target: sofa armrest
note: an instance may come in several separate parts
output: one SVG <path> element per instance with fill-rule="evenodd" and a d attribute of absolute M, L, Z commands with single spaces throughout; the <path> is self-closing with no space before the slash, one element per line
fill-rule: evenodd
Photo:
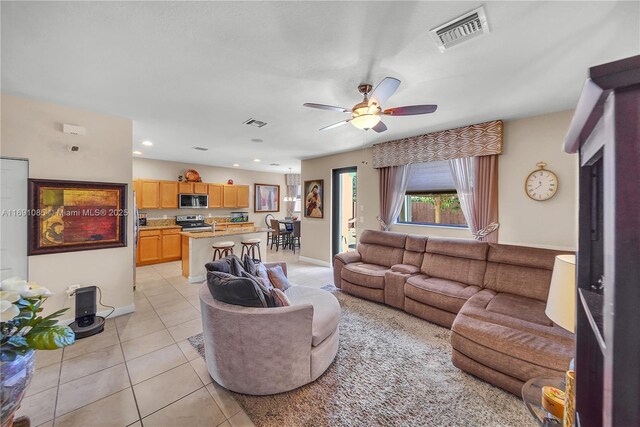
<path fill-rule="evenodd" d="M 361 260 L 361 256 L 359 252 L 347 252 L 336 254 L 334 257 L 334 261 L 336 260 L 340 260 L 344 265 L 356 262 L 360 262 Z"/>
<path fill-rule="evenodd" d="M 391 267 L 391 270 L 394 272 L 406 274 L 411 274 L 411 275 L 419 273 L 421 271 L 419 267 L 409 264 L 396 264 Z"/>
<path fill-rule="evenodd" d="M 272 262 L 270 263 L 264 263 L 265 267 L 268 268 L 272 268 L 279 265 L 282 269 L 286 277 L 287 275 L 288 277 L 287 271 L 287 267 L 286 262 Z"/>

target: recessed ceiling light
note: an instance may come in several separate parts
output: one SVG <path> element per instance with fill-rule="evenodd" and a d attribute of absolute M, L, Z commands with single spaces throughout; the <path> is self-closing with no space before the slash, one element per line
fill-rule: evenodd
<path fill-rule="evenodd" d="M 239 167 L 240 165 L 236 163 L 234 163 L 233 166 L 235 167 Z"/>
<path fill-rule="evenodd" d="M 264 141 L 262 140 L 264 139 L 254 138 L 250 140 L 253 142 L 260 143 Z"/>
<path fill-rule="evenodd" d="M 132 152 L 134 153 L 132 154 L 136 155 L 140 155 L 143 154 L 141 151 L 137 150 Z"/>
<path fill-rule="evenodd" d="M 255 158 L 257 159 L 252 160 L 255 162 L 259 162 L 262 160 Z"/>
<path fill-rule="evenodd" d="M 151 142 L 152 141 L 146 140 L 142 142 L 142 145 L 147 146 L 153 146 L 153 143 Z"/>

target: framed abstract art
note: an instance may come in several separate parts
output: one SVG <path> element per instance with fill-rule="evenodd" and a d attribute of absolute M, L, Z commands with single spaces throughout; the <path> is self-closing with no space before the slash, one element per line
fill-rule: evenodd
<path fill-rule="evenodd" d="M 34 255 L 109 248 L 126 246 L 127 184 L 73 181 L 29 179 L 28 246 L 28 255 Z"/>
<path fill-rule="evenodd" d="M 280 185 L 260 184 L 254 184 L 254 212 L 258 213 L 273 212 L 280 212 Z"/>

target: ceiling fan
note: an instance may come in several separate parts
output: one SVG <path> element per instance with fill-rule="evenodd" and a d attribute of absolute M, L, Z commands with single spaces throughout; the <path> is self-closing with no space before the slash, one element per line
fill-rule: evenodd
<path fill-rule="evenodd" d="M 401 83 L 398 79 L 391 77 L 385 77 L 376 87 L 372 92 L 372 85 L 368 84 L 362 84 L 358 86 L 358 90 L 364 97 L 363 101 L 354 105 L 350 110 L 345 108 L 322 104 L 312 103 L 308 103 L 302 104 L 306 107 L 340 112 L 352 114 L 350 118 L 319 129 L 322 131 L 332 129 L 348 123 L 352 124 L 357 128 L 366 130 L 371 129 L 379 133 L 388 130 L 386 126 L 381 120 L 381 115 L 394 116 L 404 116 L 426 114 L 435 112 L 438 105 L 418 105 L 398 107 L 382 110 L 381 104 L 394 94 Z"/>

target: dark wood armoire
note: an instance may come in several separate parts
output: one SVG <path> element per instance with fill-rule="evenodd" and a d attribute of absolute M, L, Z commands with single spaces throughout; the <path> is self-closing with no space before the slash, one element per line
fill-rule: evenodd
<path fill-rule="evenodd" d="M 636 56 L 591 68 L 565 141 L 565 151 L 579 154 L 579 238 L 577 259 L 576 380 L 576 425 L 581 427 L 602 426 L 630 427 L 640 425 L 640 56 Z"/>

